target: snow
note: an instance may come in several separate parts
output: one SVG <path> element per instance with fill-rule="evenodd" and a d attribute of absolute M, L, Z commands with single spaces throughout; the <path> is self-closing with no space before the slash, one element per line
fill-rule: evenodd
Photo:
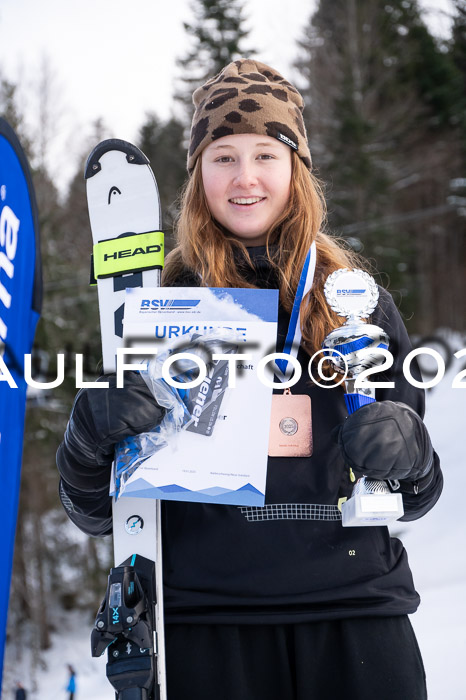
<path fill-rule="evenodd" d="M 464 456 L 464 438 L 466 431 L 466 383 L 463 378 L 462 388 L 451 388 L 454 377 L 465 367 L 464 360 L 453 359 L 453 353 L 465 346 L 464 338 L 443 335 L 452 349 L 452 365 L 439 384 L 428 392 L 425 420 L 434 446 L 440 457 L 445 481 L 442 496 L 432 511 L 420 520 L 396 526 L 397 534 L 405 544 L 417 589 L 421 596 L 421 606 L 411 619 L 417 635 L 426 670 L 430 700 L 466 700 L 466 677 L 463 669 L 466 656 L 466 561 L 464 546 L 466 531 L 466 514 L 463 499 L 466 492 L 466 466 Z"/>
<path fill-rule="evenodd" d="M 75 668 L 77 691 L 75 695 L 76 700 L 114 700 L 115 696 L 107 679 L 105 671 L 106 655 L 96 659 L 91 657 L 90 644 L 90 634 L 92 623 L 89 615 L 78 611 L 71 613 L 63 613 L 61 617 L 61 632 L 54 635 L 52 647 L 43 654 L 41 666 L 34 672 L 32 668 L 32 660 L 28 649 L 24 651 L 20 660 L 15 659 L 16 650 L 7 646 L 4 668 L 3 691 L 2 698 L 12 698 L 16 681 L 20 680 L 28 691 L 28 700 L 58 700 L 67 698 L 66 689 L 69 677 L 67 665 L 71 664 Z"/>
<path fill-rule="evenodd" d="M 463 496 L 466 492 L 466 466 L 464 462 L 463 436 L 466 432 L 466 380 L 462 388 L 451 389 L 452 380 L 464 366 L 464 360 L 453 359 L 453 353 L 465 345 L 464 339 L 450 334 L 446 339 L 452 349 L 453 363 L 439 384 L 428 392 L 426 420 L 434 446 L 441 458 L 445 480 L 444 493 L 434 509 L 422 519 L 409 523 L 397 523 L 392 529 L 394 535 L 401 537 L 407 548 L 416 586 L 421 595 L 422 601 L 419 611 L 411 617 L 419 642 L 426 670 L 430 700 L 466 700 L 466 685 L 463 668 L 466 651 L 466 560 L 464 546 L 466 516 L 463 509 Z M 36 685 L 36 690 L 28 694 L 28 700 L 47 700 L 66 697 L 65 688 L 68 680 L 66 664 L 71 663 L 77 671 L 77 700 L 114 700 L 114 695 L 105 675 L 105 658 L 91 659 L 89 639 L 91 624 L 86 614 L 76 612 L 63 614 L 61 633 L 55 634 L 52 648 L 43 655 L 43 666 L 35 671 L 35 678 L 31 678 L 31 660 L 26 650 L 20 659 L 16 659 L 16 650 L 11 647 L 7 648 L 4 675 L 4 698 L 11 697 L 15 680 L 20 679 L 29 691 Z"/>

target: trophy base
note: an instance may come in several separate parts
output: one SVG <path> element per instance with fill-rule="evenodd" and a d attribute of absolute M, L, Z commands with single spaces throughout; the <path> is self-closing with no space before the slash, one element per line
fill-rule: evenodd
<path fill-rule="evenodd" d="M 403 503 L 401 494 L 388 493 L 390 494 L 356 494 L 341 504 L 342 520 L 343 527 L 380 526 L 386 525 L 399 519 L 404 513 Z"/>

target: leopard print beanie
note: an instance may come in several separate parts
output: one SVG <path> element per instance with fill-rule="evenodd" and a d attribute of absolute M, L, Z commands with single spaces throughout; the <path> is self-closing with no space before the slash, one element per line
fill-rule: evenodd
<path fill-rule="evenodd" d="M 196 160 L 206 146 L 225 135 L 249 133 L 264 135 L 276 138 L 294 149 L 309 169 L 311 168 L 311 158 L 302 114 L 304 103 L 298 90 L 273 69 L 266 65 L 257 61 L 248 59 L 240 59 L 229 64 L 217 75 L 195 90 L 193 97 L 195 111 L 192 123 L 187 165 L 189 174 L 193 171 Z"/>

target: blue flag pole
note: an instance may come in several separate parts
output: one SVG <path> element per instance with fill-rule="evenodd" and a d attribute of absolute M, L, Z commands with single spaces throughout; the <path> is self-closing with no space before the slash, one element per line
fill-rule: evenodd
<path fill-rule="evenodd" d="M 27 159 L 13 130 L 5 120 L 0 117 L 0 511 L 2 515 L 2 543 L 0 550 L 0 691 L 2 675 L 10 585 L 19 495 L 26 398 L 26 384 L 24 378 L 24 355 L 31 352 L 36 325 L 39 317 L 42 297 L 42 287 L 37 206 Z"/>

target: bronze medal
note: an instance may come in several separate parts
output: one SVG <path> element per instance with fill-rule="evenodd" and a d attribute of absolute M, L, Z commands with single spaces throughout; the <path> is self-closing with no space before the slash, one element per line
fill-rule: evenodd
<path fill-rule="evenodd" d="M 311 400 L 308 395 L 292 395 L 290 389 L 286 389 L 283 394 L 274 394 L 272 398 L 271 420 L 268 452 L 269 456 L 308 457 L 312 455 L 313 444 L 312 437 Z"/>

